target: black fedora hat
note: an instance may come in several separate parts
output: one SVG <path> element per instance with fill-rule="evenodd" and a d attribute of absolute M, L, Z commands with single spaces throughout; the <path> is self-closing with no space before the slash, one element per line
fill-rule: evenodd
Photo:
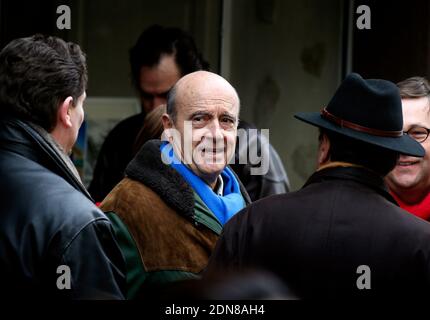
<path fill-rule="evenodd" d="M 424 157 L 425 151 L 421 144 L 403 133 L 403 121 L 401 100 L 398 88 L 395 84 L 389 81 L 377 79 L 363 79 L 358 73 L 351 73 L 343 81 L 327 106 L 321 112 L 299 113 L 295 114 L 296 118 L 312 125 L 326 129 L 343 135 L 407 155 L 419 157 Z"/>

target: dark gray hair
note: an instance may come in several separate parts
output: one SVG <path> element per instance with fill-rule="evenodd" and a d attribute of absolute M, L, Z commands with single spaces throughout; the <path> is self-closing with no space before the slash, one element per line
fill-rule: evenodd
<path fill-rule="evenodd" d="M 412 77 L 404 80 L 398 83 L 397 84 L 400 92 L 401 98 L 406 99 L 426 97 L 430 97 L 430 87 L 429 83 L 426 78 L 415 76 L 417 77 Z"/>
<path fill-rule="evenodd" d="M 166 111 L 167 113 L 174 123 L 176 123 L 177 116 L 176 103 L 176 85 L 174 85 L 169 91 L 167 97 L 167 106 Z"/>
<path fill-rule="evenodd" d="M 35 35 L 30 37 L 16 39 L 10 42 L 0 53 L 0 112 L 12 115 L 20 119 L 32 122 L 40 126 L 49 132 L 53 130 L 57 121 L 57 114 L 59 103 L 65 100 L 68 96 L 73 96 L 74 102 L 86 91 L 87 81 L 87 73 L 86 58 L 79 45 L 51 36 Z"/>
<path fill-rule="evenodd" d="M 379 174 L 384 177 L 396 166 L 400 153 L 368 143 L 358 140 L 349 137 L 326 129 L 320 128 L 319 131 L 319 138 L 320 144 L 324 134 L 327 136 L 330 142 L 330 148 L 329 153 L 331 161 L 338 161 L 351 163 L 363 166 Z"/>

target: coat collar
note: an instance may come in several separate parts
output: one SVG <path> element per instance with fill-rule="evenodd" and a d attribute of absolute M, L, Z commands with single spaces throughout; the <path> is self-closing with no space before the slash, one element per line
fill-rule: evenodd
<path fill-rule="evenodd" d="M 151 189 L 160 196 L 163 201 L 172 208 L 179 213 L 189 218 L 193 217 L 194 213 L 194 194 L 191 188 L 177 171 L 162 162 L 160 150 L 161 140 L 148 140 L 140 150 L 132 161 L 128 165 L 125 171 L 125 175 L 142 183 Z"/>
<path fill-rule="evenodd" d="M 62 177 L 71 185 L 76 189 L 85 195 L 89 200 L 94 201 L 84 186 L 74 165 L 70 158 L 66 155 L 48 132 L 39 126 L 30 122 L 25 122 L 10 116 L 4 116 L 0 124 L 0 148 L 16 153 L 43 166 L 49 170 Z"/>
<path fill-rule="evenodd" d="M 310 177 L 303 187 L 304 189 L 311 184 L 318 183 L 330 180 L 346 180 L 353 181 L 360 184 L 372 189 L 394 204 L 398 205 L 394 198 L 390 195 L 382 177 L 376 173 L 366 168 L 362 167 L 329 167 L 316 172 Z"/>

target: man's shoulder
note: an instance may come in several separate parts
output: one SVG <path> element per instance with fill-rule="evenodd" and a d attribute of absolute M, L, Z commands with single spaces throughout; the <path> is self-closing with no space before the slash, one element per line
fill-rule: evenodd
<path fill-rule="evenodd" d="M 0 190 L 5 197 L 3 201 L 3 205 L 10 204 L 13 209 L 30 217 L 37 214 L 38 219 L 51 223 L 56 220 L 59 225 L 67 226 L 68 221 L 72 223 L 71 225 L 84 224 L 98 218 L 104 218 L 103 213 L 94 205 L 92 201 L 79 191 L 72 186 L 63 178 L 54 172 L 38 163 L 26 158 L 19 156 L 14 156 L 8 159 L 10 164 L 1 166 L 2 180 L 0 183 Z"/>
<path fill-rule="evenodd" d="M 398 229 L 406 234 L 407 232 L 410 236 L 415 237 L 424 237 L 428 240 L 428 244 L 430 247 L 430 223 L 422 218 L 418 217 L 402 208 L 397 206 L 393 206 L 392 211 L 393 220 Z"/>
<path fill-rule="evenodd" d="M 107 139 L 109 138 L 110 139 L 119 138 L 123 136 L 128 134 L 130 132 L 135 132 L 136 135 L 143 125 L 143 123 L 145 116 L 142 112 L 137 114 L 133 115 L 122 120 L 114 126 L 112 130 L 108 133 Z"/>
<path fill-rule="evenodd" d="M 152 208 L 156 210 L 155 206 L 162 203 L 162 201 L 156 193 L 149 187 L 137 180 L 126 177 L 121 180 L 107 196 L 100 205 L 100 209 L 105 212 L 115 212 L 123 214 L 132 214 L 137 208 L 140 214 L 145 214 L 149 211 L 153 212 L 153 210 L 148 210 L 148 208 Z"/>
<path fill-rule="evenodd" d="M 114 155 L 118 157 L 124 158 L 124 166 L 130 159 L 132 150 L 132 146 L 135 141 L 136 137 L 143 125 L 144 119 L 144 114 L 140 113 L 129 117 L 121 121 L 116 125 L 115 125 L 111 131 L 109 131 L 104 141 L 99 155 L 99 160 L 101 155 L 105 157 L 109 157 L 109 159 Z"/>
<path fill-rule="evenodd" d="M 191 216 L 185 216 L 181 210 L 182 208 L 176 206 L 159 194 L 151 187 L 142 182 L 129 177 L 124 177 L 107 196 L 100 205 L 100 209 L 106 213 L 114 213 L 118 216 L 130 227 L 134 228 L 139 225 L 142 224 L 138 229 L 142 230 L 155 225 L 161 224 L 165 226 L 175 224 L 173 221 L 190 221 Z M 193 213 L 194 205 L 188 210 Z M 177 201 L 181 201 L 178 197 Z"/>
<path fill-rule="evenodd" d="M 356 183 L 333 181 L 320 183 L 311 184 L 297 191 L 268 197 L 255 202 L 243 210 L 241 214 L 237 216 L 238 221 L 249 220 L 253 222 L 271 221 L 288 220 L 291 225 L 303 223 L 318 216 L 320 222 L 333 223 L 330 217 L 333 214 L 344 217 L 345 221 L 360 221 L 371 224 L 386 233 L 396 234 L 405 236 L 409 234 L 414 238 L 422 236 L 430 237 L 430 223 L 407 212 L 373 189 L 364 187 L 361 189 Z"/>
<path fill-rule="evenodd" d="M 352 203 L 346 202 L 348 198 L 353 198 L 357 201 L 363 203 L 363 201 L 373 205 L 379 206 L 379 203 L 383 203 L 387 202 L 383 197 L 374 192 L 364 194 L 358 189 L 350 189 L 341 181 L 323 181 L 325 182 L 311 184 L 297 191 L 281 194 L 269 196 L 256 201 L 244 209 L 232 219 L 239 223 L 250 223 L 262 224 L 268 221 L 272 223 L 276 221 L 288 221 L 290 226 L 306 223 L 307 219 L 315 218 L 318 215 L 328 223 L 331 212 L 348 211 L 350 216 L 359 214 L 359 208 Z M 387 210 L 395 210 L 395 206 L 393 205 Z"/>
<path fill-rule="evenodd" d="M 2 213 L 0 230 L 4 238 L 15 246 L 37 247 L 42 256 L 48 250 L 53 254 L 60 256 L 68 244 L 80 234 L 82 230 L 94 224 L 110 223 L 107 218 L 92 202 L 89 198 L 73 187 L 60 176 L 37 163 L 25 158 L 17 157 L 11 167 L 20 170 L 9 172 L 10 166 L 0 166 L 0 172 L 5 173 L 0 182 L 0 191 L 2 198 L 0 206 Z M 16 238 L 17 234 L 21 235 L 28 234 L 24 237 Z M 28 229 L 34 232 L 28 233 Z"/>

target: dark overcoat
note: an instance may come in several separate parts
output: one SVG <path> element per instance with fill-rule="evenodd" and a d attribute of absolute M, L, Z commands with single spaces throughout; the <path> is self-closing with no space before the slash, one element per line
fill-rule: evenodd
<path fill-rule="evenodd" d="M 388 192 L 381 177 L 367 169 L 355 167 L 337 167 L 324 169 L 313 174 L 302 189 L 296 192 L 274 196 L 255 202 L 240 212 L 226 224 L 221 237 L 210 260 L 208 273 L 241 270 L 249 268 L 263 268 L 274 272 L 301 297 L 321 298 L 342 297 L 406 297 L 430 295 L 430 224 L 399 208 Z"/>

